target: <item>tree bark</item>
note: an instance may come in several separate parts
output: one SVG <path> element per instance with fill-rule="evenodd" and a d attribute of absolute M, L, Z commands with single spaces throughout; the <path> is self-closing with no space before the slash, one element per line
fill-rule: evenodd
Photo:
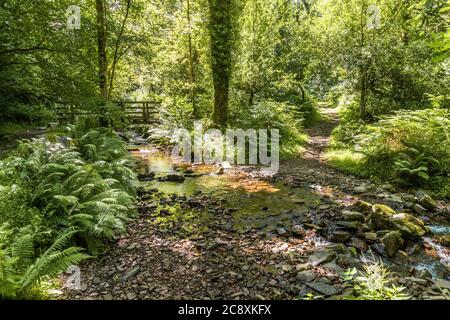
<path fill-rule="evenodd" d="M 367 116 L 367 70 L 367 64 L 365 60 L 364 53 L 365 42 L 366 14 L 366 10 L 365 1 L 363 1 L 361 7 L 361 15 L 360 20 L 361 36 L 360 40 L 361 52 L 361 60 L 360 73 L 360 117 L 362 121 L 365 121 Z"/>
<path fill-rule="evenodd" d="M 111 72 L 109 82 L 108 99 L 109 99 L 113 89 L 114 80 L 116 67 L 118 62 L 119 61 L 121 56 L 119 54 L 120 43 L 123 36 L 128 18 L 131 5 L 131 0 L 127 0 L 127 5 L 126 7 L 125 16 L 122 23 L 120 31 L 115 44 L 115 48 L 112 67 L 111 68 Z"/>
<path fill-rule="evenodd" d="M 193 110 L 193 114 L 194 118 L 198 118 L 198 112 L 195 99 L 196 99 L 195 90 L 195 77 L 194 68 L 193 53 L 192 36 L 191 13 L 191 11 L 190 0 L 187 0 L 187 9 L 188 31 L 188 35 L 189 57 L 189 65 L 190 81 L 191 99 Z"/>
<path fill-rule="evenodd" d="M 106 43 L 107 38 L 106 29 L 106 16 L 105 9 L 104 0 L 96 0 L 96 7 L 97 29 L 98 51 L 98 73 L 100 94 L 106 104 L 108 98 L 107 75 L 107 66 Z M 105 117 L 106 112 L 104 104 L 100 109 L 100 126 L 107 126 L 107 120 Z"/>
<path fill-rule="evenodd" d="M 211 46 L 212 66 L 214 86 L 214 110 L 213 119 L 216 124 L 222 127 L 226 126 L 228 119 L 228 105 L 229 83 L 231 75 L 231 66 L 232 68 L 231 56 L 233 41 L 232 42 L 233 30 L 232 24 L 233 0 L 209 0 L 210 18 L 210 25 L 209 29 L 211 38 Z"/>
<path fill-rule="evenodd" d="M 213 119 L 214 122 L 219 125 L 224 126 L 226 125 L 228 118 L 228 110 L 227 105 L 228 107 L 229 93 L 229 85 L 219 82 L 214 84 L 215 98 L 215 105 Z"/>
<path fill-rule="evenodd" d="M 105 11 L 104 0 L 96 0 L 97 22 L 98 53 L 99 69 L 98 68 L 99 84 L 100 92 L 103 99 L 107 100 L 108 96 L 107 83 L 107 66 L 106 43 L 106 22 Z"/>

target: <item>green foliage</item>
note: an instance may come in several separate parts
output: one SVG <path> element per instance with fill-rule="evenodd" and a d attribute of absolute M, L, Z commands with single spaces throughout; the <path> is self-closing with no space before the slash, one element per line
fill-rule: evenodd
<path fill-rule="evenodd" d="M 131 195 L 135 196 L 134 180 L 136 179 L 136 175 L 132 169 L 133 161 L 132 157 L 128 154 L 125 143 L 114 133 L 107 129 L 103 128 L 99 128 L 94 130 L 84 131 L 73 125 L 68 125 L 67 130 L 68 135 L 73 139 L 71 142 L 81 153 L 81 155 L 86 162 L 92 164 L 97 172 L 105 179 L 114 179 L 119 182 L 122 189 Z"/>
<path fill-rule="evenodd" d="M 352 174 L 356 176 L 365 176 L 365 159 L 363 154 L 347 149 L 342 149 L 340 150 L 331 150 L 326 153 L 326 157 L 330 164 L 334 166 L 347 173 Z"/>
<path fill-rule="evenodd" d="M 357 274 L 358 272 L 355 268 L 347 270 L 342 279 L 349 284 L 353 289 L 353 294 L 344 297 L 345 299 L 354 300 L 405 300 L 410 299 L 410 296 L 404 293 L 405 288 L 391 284 L 391 279 L 389 270 L 380 261 L 366 263 L 363 270 L 358 277 Z"/>
<path fill-rule="evenodd" d="M 123 157 L 125 153 L 123 143 L 117 138 L 107 136 L 96 131 L 91 131 L 74 142 L 80 149 L 66 148 L 60 144 L 42 140 L 31 142 L 24 142 L 19 146 L 16 154 L 4 160 L 0 180 L 4 183 L 9 180 L 17 184 L 18 188 L 29 194 L 28 199 L 30 205 L 41 210 L 52 223 L 51 230 L 75 227 L 79 230 L 78 235 L 85 239 L 87 243 L 91 243 L 98 238 L 111 237 L 117 231 L 122 231 L 130 213 L 133 201 L 134 191 L 132 184 L 135 175 L 126 165 L 130 163 Z M 81 154 L 76 151 L 81 150 Z"/>
<path fill-rule="evenodd" d="M 14 121 L 30 125 L 46 125 L 55 119 L 54 115 L 51 111 L 50 108 L 42 104 L 27 105 L 23 104 L 17 104 L 6 107 L 1 114 L 3 119 L 9 121 Z"/>
<path fill-rule="evenodd" d="M 69 240 L 73 238 L 78 244 L 87 247 L 91 253 L 96 253 L 104 240 L 125 231 L 126 223 L 134 214 L 135 189 L 134 185 L 135 177 L 124 143 L 115 135 L 105 129 L 91 130 L 85 133 L 75 126 L 69 126 L 72 138 L 54 136 L 55 143 L 44 138 L 21 142 L 17 149 L 0 162 L 0 223 L 8 223 L 11 227 L 2 232 L 13 240 L 4 240 L 0 245 L 4 269 L 0 286 L 3 297 L 27 296 L 38 286 L 43 276 L 53 277 L 71 265 L 77 263 L 87 257 L 78 248 L 70 247 Z M 16 245 L 23 245 L 25 249 L 31 247 L 37 247 L 36 252 L 28 250 L 23 257 L 14 249 Z"/>
<path fill-rule="evenodd" d="M 273 117 L 274 122 L 284 122 L 284 118 L 289 119 L 284 127 L 291 126 L 291 131 L 301 132 L 303 126 L 311 123 L 317 118 L 315 100 L 305 86 L 306 70 L 311 60 L 309 49 L 304 43 L 309 41 L 308 24 L 298 24 L 298 6 L 293 2 L 276 2 L 268 0 L 243 1 L 242 12 L 239 18 L 239 45 L 236 49 L 235 55 L 240 58 L 235 62 L 230 93 L 230 122 L 233 126 L 237 122 L 252 122 L 255 127 L 264 127 L 268 115 L 273 115 L 273 109 L 286 114 Z M 292 143 L 299 135 L 285 130 L 282 140 L 293 149 L 300 148 L 301 142 L 294 147 Z M 258 118 L 262 119 L 262 123 L 256 123 Z"/>
<path fill-rule="evenodd" d="M 228 86 L 231 74 L 232 52 L 235 41 L 234 32 L 234 21 L 237 13 L 235 0 L 208 0 L 210 19 L 209 27 L 211 46 L 211 61 L 213 72 L 213 78 L 215 85 L 224 85 Z"/>
<path fill-rule="evenodd" d="M 14 122 L 1 122 L 0 125 L 0 142 L 2 142 L 7 141 L 10 137 L 11 136 L 17 133 L 23 132 L 29 129 L 29 126 L 22 124 L 21 124 Z"/>
<path fill-rule="evenodd" d="M 368 169 L 375 175 L 385 178 L 390 178 L 399 183 L 408 186 L 430 186 L 431 177 L 439 177 L 448 178 L 450 167 L 450 153 L 449 142 L 450 123 L 447 109 L 434 108 L 415 111 L 398 111 L 394 115 L 385 117 L 377 123 L 366 128 L 364 133 L 358 136 L 358 148 L 366 155 Z"/>
<path fill-rule="evenodd" d="M 34 246 L 32 230 L 27 227 L 21 228 L 14 236 L 12 231 L 7 224 L 0 225 L 0 299 L 25 298 L 29 298 L 39 293 L 36 290 L 43 279 L 50 277 L 54 277 L 65 271 L 69 266 L 77 264 L 90 257 L 83 253 L 81 248 L 74 247 L 70 247 L 70 240 L 75 232 L 73 231 L 60 235 L 48 249 L 36 258 Z"/>
<path fill-rule="evenodd" d="M 315 89 L 325 92 L 336 89 L 338 93 L 350 95 L 355 104 L 346 111 L 355 123 L 360 120 L 368 122 L 376 121 L 377 117 L 402 109 L 417 109 L 430 106 L 427 100 L 428 94 L 441 95 L 448 91 L 448 66 L 444 59 L 436 59 L 440 54 L 432 48 L 430 41 L 435 36 L 440 39 L 447 31 L 448 14 L 442 9 L 446 7 L 446 0 L 432 2 L 423 0 L 408 3 L 400 0 L 379 1 L 357 0 L 339 0 L 330 2 L 317 2 L 317 10 L 321 13 L 320 18 L 314 19 L 311 32 L 316 35 L 314 54 L 322 57 L 321 62 L 313 65 L 311 80 L 321 79 L 318 83 L 326 90 Z M 375 5 L 381 10 L 381 23 L 378 29 L 371 29 L 366 25 L 369 20 L 367 10 L 370 5 Z M 448 107 L 448 95 L 444 96 L 442 106 Z M 436 48 L 442 48 L 439 39 Z"/>
<path fill-rule="evenodd" d="M 303 299 L 304 300 L 311 301 L 318 300 L 322 300 L 324 297 L 320 295 L 315 295 L 312 293 L 307 293 Z"/>
<path fill-rule="evenodd" d="M 424 153 L 420 153 L 417 149 L 412 148 L 408 148 L 405 152 L 398 155 L 397 159 L 394 163 L 395 169 L 401 179 L 405 181 L 409 184 L 416 185 L 420 185 L 424 184 L 428 182 L 430 178 L 429 174 L 433 171 L 437 172 L 441 171 L 441 165 L 439 161 L 433 158 L 428 156 Z"/>
<path fill-rule="evenodd" d="M 280 151 L 282 157 L 298 155 L 301 147 L 305 143 L 306 139 L 302 129 L 304 119 L 301 112 L 297 111 L 296 107 L 286 102 L 279 102 L 267 99 L 268 100 L 256 101 L 254 105 L 247 109 L 242 109 L 231 125 L 236 128 L 248 129 L 253 128 L 257 128 L 278 129 L 280 133 Z"/>

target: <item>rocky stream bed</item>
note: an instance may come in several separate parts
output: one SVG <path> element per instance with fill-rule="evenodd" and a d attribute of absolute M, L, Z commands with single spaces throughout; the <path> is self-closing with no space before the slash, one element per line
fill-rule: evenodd
<path fill-rule="evenodd" d="M 404 287 L 413 299 L 448 299 L 450 290 L 450 204 L 440 201 L 436 201 L 423 191 L 411 193 L 399 192 L 389 184 L 379 185 L 339 172 L 328 165 L 323 156 L 333 129 L 338 123 L 336 109 L 321 110 L 328 119 L 307 130 L 310 140 L 302 156 L 281 163 L 279 172 L 274 176 L 260 176 L 254 167 L 231 167 L 225 164 L 211 165 L 185 165 L 172 162 L 168 154 L 148 144 L 147 140 L 135 135 L 131 141 L 130 150 L 138 161 L 137 170 L 140 182 L 138 210 L 139 218 L 129 225 L 129 232 L 113 242 L 105 254 L 81 266 L 81 290 L 62 289 L 59 298 L 69 299 L 302 299 L 313 296 L 325 299 L 341 299 L 353 290 L 343 280 L 342 274 L 349 268 L 361 269 L 367 261 L 380 260 L 392 271 L 392 283 Z"/>
<path fill-rule="evenodd" d="M 62 297 L 74 299 L 302 299 L 309 293 L 325 298 L 338 299 L 352 290 L 342 280 L 343 271 L 353 267 L 360 268 L 369 260 L 380 259 L 395 273 L 394 283 L 406 287 L 408 293 L 417 299 L 446 299 L 450 289 L 449 204 L 435 201 L 424 192 L 413 194 L 395 193 L 391 185 L 375 186 L 366 181 L 343 175 L 330 168 L 297 163 L 294 168 L 304 168 L 295 174 L 292 169 L 294 164 L 287 162 L 283 163 L 279 174 L 273 177 L 259 177 L 251 167 L 231 168 L 209 165 L 188 166 L 171 163 L 168 154 L 149 146 L 131 148 L 139 163 L 137 168 L 141 182 L 139 193 L 139 218 L 129 226 L 129 233 L 114 241 L 107 253 L 81 267 L 82 277 L 82 290 L 64 290 Z"/>

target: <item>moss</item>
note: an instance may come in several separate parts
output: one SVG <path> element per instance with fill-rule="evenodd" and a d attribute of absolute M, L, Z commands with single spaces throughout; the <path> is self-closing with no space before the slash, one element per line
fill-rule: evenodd
<path fill-rule="evenodd" d="M 382 239 L 383 244 L 384 244 L 387 255 L 391 257 L 394 256 L 397 251 L 403 246 L 404 242 L 404 241 L 401 236 L 400 232 L 394 231 L 392 231 L 385 235 Z"/>
<path fill-rule="evenodd" d="M 369 227 L 375 230 L 388 229 L 389 229 L 390 225 L 390 221 L 391 217 L 395 214 L 395 211 L 391 208 L 385 205 L 380 204 L 376 204 L 372 206 L 372 212 L 369 216 L 368 220 L 369 224 Z"/>
<path fill-rule="evenodd" d="M 385 215 L 391 215 L 395 214 L 395 210 L 386 205 L 380 204 L 376 204 L 372 206 L 372 211 L 376 213 L 379 213 Z"/>
<path fill-rule="evenodd" d="M 419 219 L 409 214 L 405 213 L 400 213 L 392 216 L 390 223 L 404 236 L 415 239 L 421 238 L 426 232 L 424 223 Z"/>
<path fill-rule="evenodd" d="M 410 238 L 414 239 L 418 239 L 426 234 L 426 229 L 424 223 L 419 219 L 409 214 L 405 213 L 401 213 L 397 214 L 393 209 L 385 205 L 377 204 L 372 207 L 372 212 L 369 216 L 368 220 L 369 224 L 369 227 L 375 230 L 394 230 L 399 231 L 401 235 Z"/>
<path fill-rule="evenodd" d="M 361 200 L 358 200 L 355 205 L 364 212 L 368 213 L 372 211 L 372 204 L 369 203 Z"/>

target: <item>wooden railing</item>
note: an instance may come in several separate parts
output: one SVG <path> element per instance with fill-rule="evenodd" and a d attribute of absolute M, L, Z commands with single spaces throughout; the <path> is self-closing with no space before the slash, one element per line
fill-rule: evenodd
<path fill-rule="evenodd" d="M 156 102 L 142 101 L 135 102 L 131 101 L 121 101 L 118 105 L 122 108 L 124 116 L 126 117 L 129 122 L 138 124 L 141 123 L 141 124 L 154 123 L 159 121 L 160 111 L 161 104 Z"/>
<path fill-rule="evenodd" d="M 159 122 L 160 114 L 160 108 L 161 104 L 159 102 L 147 101 L 119 101 L 114 103 L 119 109 L 121 121 L 132 124 L 153 124 Z M 58 121 L 63 123 L 68 122 L 72 122 L 79 117 L 100 117 L 99 111 L 61 103 L 59 103 L 55 109 L 57 115 Z"/>

